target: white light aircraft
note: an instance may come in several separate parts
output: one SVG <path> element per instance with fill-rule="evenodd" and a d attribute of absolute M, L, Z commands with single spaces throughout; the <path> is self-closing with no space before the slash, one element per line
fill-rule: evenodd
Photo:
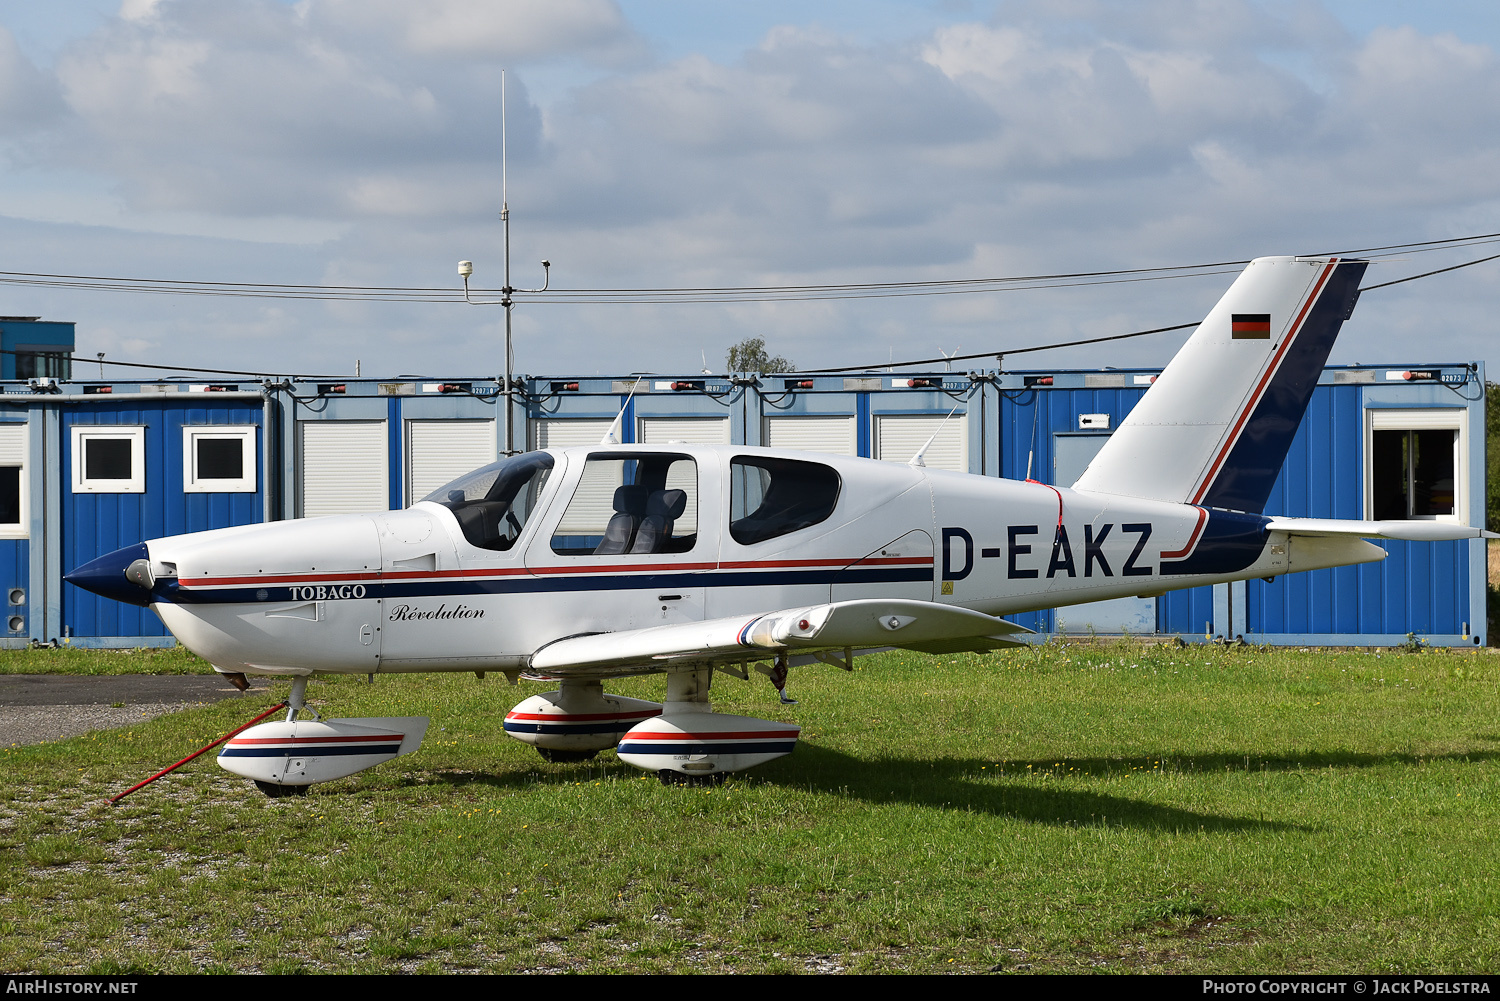
<path fill-rule="evenodd" d="M 315 673 L 488 672 L 555 683 L 555 689 L 523 700 L 506 716 L 505 729 L 552 760 L 581 760 L 613 747 L 624 761 L 673 781 L 710 781 L 791 752 L 800 733 L 796 725 L 711 712 L 708 689 L 716 671 L 744 678 L 757 666 L 783 690 L 787 667 L 816 660 L 848 668 L 858 653 L 893 647 L 931 652 L 984 651 L 1017 644 L 1028 631 L 998 616 L 1051 607 L 1380 560 L 1386 553 L 1365 538 L 1429 540 L 1478 537 L 1481 530 L 1427 521 L 1363 522 L 1284 518 L 1261 513 L 1338 331 L 1355 306 L 1364 260 L 1260 258 L 1246 268 L 1072 487 L 1001 480 L 885 462 L 742 446 L 610 445 L 549 449 L 513 456 L 458 479 L 405 511 L 278 522 L 153 540 L 106 555 L 67 575 L 79 587 L 156 610 L 178 640 L 225 675 L 276 675 L 294 678 L 287 719 L 251 728 L 226 744 L 219 762 L 274 795 L 349 774 L 417 748 L 427 724 L 423 717 L 318 721 L 304 706 L 306 679 Z M 611 677 L 665 673 L 667 694 L 662 704 L 611 696 L 602 687 Z"/>

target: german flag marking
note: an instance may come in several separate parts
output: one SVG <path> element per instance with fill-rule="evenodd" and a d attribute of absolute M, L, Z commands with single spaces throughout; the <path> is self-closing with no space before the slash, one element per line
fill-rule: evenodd
<path fill-rule="evenodd" d="M 1231 325 L 1232 339 L 1270 339 L 1270 314 L 1232 314 L 1232 321 Z"/>

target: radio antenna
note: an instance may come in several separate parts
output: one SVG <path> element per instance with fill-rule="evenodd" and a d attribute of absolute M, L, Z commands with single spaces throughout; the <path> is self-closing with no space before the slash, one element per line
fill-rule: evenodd
<path fill-rule="evenodd" d="M 499 304 L 505 309 L 505 367 L 503 387 L 504 402 L 504 454 L 508 456 L 516 453 L 514 427 L 514 365 L 512 317 L 515 293 L 538 293 L 547 291 L 550 284 L 550 261 L 543 259 L 544 285 L 537 289 L 517 289 L 511 283 L 510 238 L 510 221 L 508 205 L 507 94 L 507 82 L 506 71 L 502 69 L 501 77 L 502 91 L 502 163 L 502 207 L 500 215 L 503 234 L 503 281 L 500 300 L 487 302 L 472 300 L 469 291 L 469 279 L 473 271 L 472 261 L 459 261 L 458 271 L 463 280 L 465 300 L 473 304 L 486 305 Z"/>

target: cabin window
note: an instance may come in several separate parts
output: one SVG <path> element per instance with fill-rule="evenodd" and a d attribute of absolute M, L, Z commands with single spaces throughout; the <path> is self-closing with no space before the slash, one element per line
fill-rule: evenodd
<path fill-rule="evenodd" d="M 1372 520 L 1441 520 L 1465 523 L 1467 514 L 1465 501 L 1466 413 L 1460 410 L 1435 409 L 1410 411 L 1368 411 L 1366 481 L 1366 517 Z"/>
<path fill-rule="evenodd" d="M 74 425 L 72 429 L 72 488 L 74 493 L 144 493 L 144 427 Z"/>
<path fill-rule="evenodd" d="M 18 423 L 0 424 L 0 539 L 28 538 L 29 533 L 28 496 L 28 478 L 26 474 L 27 425 Z"/>
<path fill-rule="evenodd" d="M 698 504 L 696 462 L 683 454 L 611 453 L 590 455 L 577 488 L 553 536 L 552 550 L 562 556 L 610 556 L 685 553 L 696 545 Z"/>
<path fill-rule="evenodd" d="M 822 464 L 797 460 L 740 456 L 731 461 L 731 488 L 730 535 L 740 545 L 749 545 L 779 537 L 822 522 L 832 513 L 839 497 L 842 482 L 836 470 Z"/>
<path fill-rule="evenodd" d="M 428 494 L 422 501 L 442 504 L 454 513 L 465 539 L 474 547 L 494 551 L 508 551 L 513 547 L 536 508 L 546 482 L 554 466 L 553 457 L 546 452 L 531 452 L 490 464 L 463 476 Z"/>
<path fill-rule="evenodd" d="M 257 429 L 253 426 L 184 426 L 183 431 L 184 491 L 208 493 L 255 492 L 258 482 L 255 442 Z"/>

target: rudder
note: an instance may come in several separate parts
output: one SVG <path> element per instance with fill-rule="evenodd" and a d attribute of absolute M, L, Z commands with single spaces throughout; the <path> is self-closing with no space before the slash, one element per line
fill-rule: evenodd
<path fill-rule="evenodd" d="M 1073 486 L 1078 489 L 1260 514 L 1265 504 L 1340 328 L 1353 309 L 1367 261 L 1322 258 L 1271 257 L 1253 260 L 1212 310 Z"/>

